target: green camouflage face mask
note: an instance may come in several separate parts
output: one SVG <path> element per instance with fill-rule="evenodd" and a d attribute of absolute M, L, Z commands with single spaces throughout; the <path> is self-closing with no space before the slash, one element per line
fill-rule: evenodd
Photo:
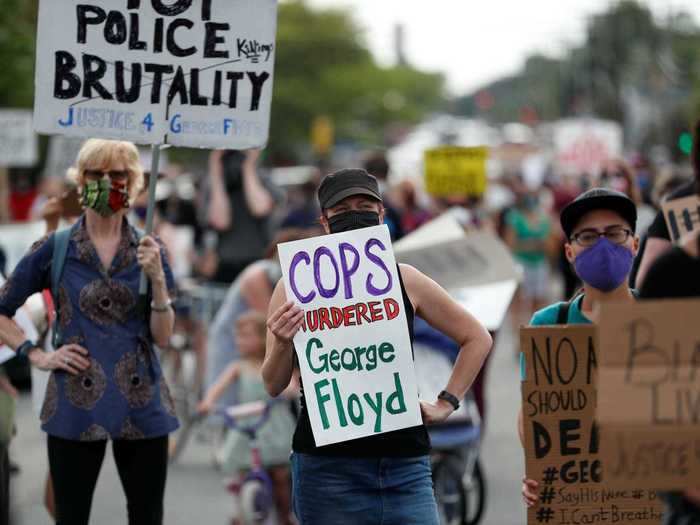
<path fill-rule="evenodd" d="M 104 217 L 107 217 L 121 210 L 129 207 L 128 193 L 125 183 L 112 182 L 110 179 L 101 179 L 97 181 L 89 181 L 85 184 L 82 195 L 82 203 L 84 207 L 92 209 Z"/>

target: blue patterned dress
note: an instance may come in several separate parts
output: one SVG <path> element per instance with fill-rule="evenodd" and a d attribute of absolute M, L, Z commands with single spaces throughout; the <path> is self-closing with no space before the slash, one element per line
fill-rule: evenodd
<path fill-rule="evenodd" d="M 171 397 L 154 350 L 147 313 L 138 308 L 138 291 L 140 268 L 136 260 L 138 238 L 133 228 L 124 219 L 119 249 L 109 269 L 104 268 L 87 232 L 84 215 L 72 228 L 68 250 L 58 295 L 55 300 L 59 307 L 59 322 L 64 344 L 73 343 L 83 346 L 89 353 L 90 368 L 76 376 L 59 369 L 51 373 L 41 414 L 42 429 L 52 436 L 73 440 L 137 439 L 160 437 L 179 427 Z M 38 240 L 19 263 L 0 291 L 0 314 L 12 318 L 16 310 L 34 293 L 50 287 L 53 239 L 50 235 Z M 161 253 L 168 289 L 174 289 L 173 275 L 162 248 Z"/>

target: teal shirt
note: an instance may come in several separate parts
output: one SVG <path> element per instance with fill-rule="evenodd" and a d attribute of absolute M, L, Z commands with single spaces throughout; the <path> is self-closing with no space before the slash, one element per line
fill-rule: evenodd
<path fill-rule="evenodd" d="M 558 310 L 565 302 L 559 302 L 548 306 L 536 312 L 530 320 L 529 326 L 557 325 Z M 580 295 L 573 300 L 569 309 L 567 323 L 565 324 L 591 324 L 590 320 L 584 316 L 581 310 L 583 295 Z M 521 381 L 524 381 L 526 377 L 525 364 L 525 356 L 521 351 L 520 356 L 520 369 Z"/>

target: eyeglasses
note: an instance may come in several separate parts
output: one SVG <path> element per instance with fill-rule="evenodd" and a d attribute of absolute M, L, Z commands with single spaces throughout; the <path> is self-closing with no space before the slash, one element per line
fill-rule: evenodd
<path fill-rule="evenodd" d="M 625 228 L 614 226 L 615 227 L 606 228 L 603 232 L 593 229 L 586 229 L 571 236 L 571 240 L 583 247 L 589 247 L 597 243 L 600 237 L 604 237 L 614 244 L 622 245 L 627 241 L 632 234 L 631 230 Z"/>
<path fill-rule="evenodd" d="M 128 179 L 129 173 L 127 170 L 112 170 L 108 171 L 98 170 L 85 170 L 85 174 L 86 178 L 93 180 L 97 180 L 102 179 L 105 174 L 112 180 L 120 182 L 124 182 Z"/>

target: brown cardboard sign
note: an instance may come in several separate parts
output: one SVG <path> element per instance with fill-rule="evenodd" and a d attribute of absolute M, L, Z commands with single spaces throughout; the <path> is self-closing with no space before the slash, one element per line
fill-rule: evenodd
<path fill-rule="evenodd" d="M 599 377 L 599 399 L 597 417 L 607 437 L 601 453 L 610 466 L 608 473 L 611 483 L 619 487 L 640 486 L 654 489 L 677 490 L 700 485 L 700 299 L 644 301 L 633 304 L 606 304 L 601 307 L 599 330 L 601 353 Z"/>
<path fill-rule="evenodd" d="M 520 340 L 524 361 L 522 392 L 525 444 L 526 476 L 538 482 L 539 503 L 528 511 L 528 524 L 571 525 L 581 523 L 612 523 L 659 524 L 662 516 L 662 508 L 655 492 L 636 488 L 618 490 L 610 487 L 606 480 L 607 465 L 600 455 L 600 432 L 594 420 L 597 397 L 596 387 L 598 360 L 596 345 L 596 332 L 593 326 L 568 326 L 526 327 L 521 329 Z"/>
<path fill-rule="evenodd" d="M 681 243 L 686 239 L 696 234 L 700 229 L 700 198 L 696 195 L 686 197 L 667 201 L 662 204 L 663 213 L 669 232 L 671 240 L 675 243 Z"/>

